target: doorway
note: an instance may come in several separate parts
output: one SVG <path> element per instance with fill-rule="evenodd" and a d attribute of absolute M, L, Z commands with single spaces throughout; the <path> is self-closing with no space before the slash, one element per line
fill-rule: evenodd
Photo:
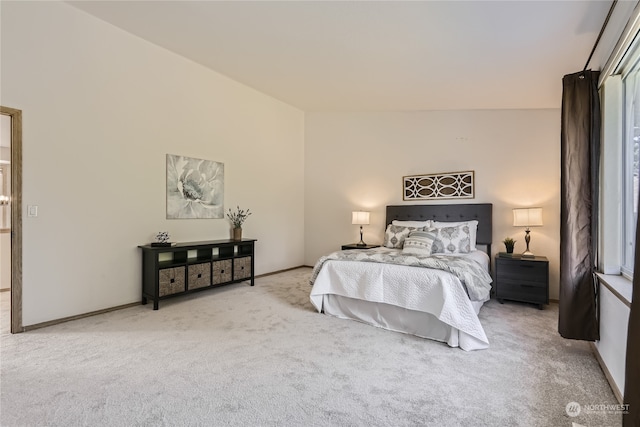
<path fill-rule="evenodd" d="M 16 333 L 23 332 L 22 319 L 22 192 L 22 116 L 21 110 L 0 106 L 0 112 L 2 123 L 0 130 L 3 139 L 0 146 L 8 145 L 10 154 L 5 157 L 0 154 L 0 167 L 1 171 L 0 184 L 0 245 L 4 234 L 8 234 L 10 262 L 2 263 L 6 258 L 2 251 L 6 252 L 4 247 L 0 246 L 0 277 L 3 281 L 0 285 L 1 289 L 8 286 L 3 282 L 10 277 L 9 289 L 10 295 L 10 333 Z M 3 274 L 2 269 L 10 268 L 10 274 Z M 9 138 L 9 143 L 4 142 L 5 138 Z"/>

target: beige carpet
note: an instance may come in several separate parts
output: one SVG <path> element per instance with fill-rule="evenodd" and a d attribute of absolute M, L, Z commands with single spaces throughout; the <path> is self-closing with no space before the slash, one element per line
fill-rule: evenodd
<path fill-rule="evenodd" d="M 587 343 L 563 340 L 556 332 L 557 308 L 555 304 L 543 311 L 525 304 L 488 302 L 480 313 L 491 346 L 488 350 L 467 352 L 438 343 L 316 313 L 309 301 L 309 269 L 303 268 L 257 279 L 255 288 L 242 283 L 162 302 L 159 311 L 152 311 L 150 305 L 139 306 L 17 335 L 2 334 L 0 339 L 1 377 L 0 425 L 5 426 L 460 426 L 571 426 L 573 422 L 586 426 L 620 426 L 621 414 L 591 409 L 595 406 L 617 403 Z M 564 409 L 572 401 L 585 407 L 576 418 L 570 418 Z"/>

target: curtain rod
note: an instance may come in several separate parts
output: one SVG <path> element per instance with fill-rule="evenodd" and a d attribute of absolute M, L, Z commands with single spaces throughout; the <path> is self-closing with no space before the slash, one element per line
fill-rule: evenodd
<path fill-rule="evenodd" d="M 583 74 L 585 72 L 590 62 L 602 36 L 604 32 L 609 20 L 616 5 L 618 0 L 613 0 L 611 6 L 598 36 L 593 47 L 585 65 L 583 70 Z"/>

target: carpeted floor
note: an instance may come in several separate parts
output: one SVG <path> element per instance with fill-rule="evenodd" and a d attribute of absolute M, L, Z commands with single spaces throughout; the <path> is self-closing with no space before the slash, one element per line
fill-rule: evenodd
<path fill-rule="evenodd" d="M 572 426 L 621 426 L 621 414 L 609 413 L 594 406 L 618 403 L 587 343 L 564 340 L 557 335 L 557 306 L 553 305 L 542 311 L 526 304 L 488 302 L 480 313 L 491 347 L 487 350 L 468 352 L 442 344 L 316 313 L 309 301 L 309 269 L 303 268 L 257 279 L 255 288 L 241 283 L 161 302 L 159 311 L 151 311 L 151 305 L 138 306 L 16 335 L 7 334 L 5 325 L 0 339 L 1 375 L 0 425 L 5 426 Z M 583 408 L 577 417 L 568 417 L 565 406 L 576 401 Z"/>

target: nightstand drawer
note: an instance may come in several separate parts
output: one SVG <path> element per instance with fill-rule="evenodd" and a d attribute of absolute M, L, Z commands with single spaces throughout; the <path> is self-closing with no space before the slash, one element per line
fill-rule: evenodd
<path fill-rule="evenodd" d="M 523 277 L 517 278 L 518 277 L 511 278 L 507 278 L 501 275 L 498 280 L 500 287 L 505 286 L 517 286 L 532 287 L 546 289 L 547 287 L 547 283 L 546 279 L 544 280 L 530 280 L 530 278 L 521 278 Z"/>
<path fill-rule="evenodd" d="M 519 262 L 499 263 L 499 270 L 500 278 L 504 278 L 507 279 L 512 278 L 516 279 L 525 277 L 529 280 L 534 281 L 546 281 L 547 277 L 547 264 L 539 262 L 528 262 Z"/>
<path fill-rule="evenodd" d="M 504 299 L 535 303 L 547 303 L 547 290 L 545 286 L 541 287 L 527 284 L 514 284 L 501 282 L 499 290 L 499 298 Z"/>

